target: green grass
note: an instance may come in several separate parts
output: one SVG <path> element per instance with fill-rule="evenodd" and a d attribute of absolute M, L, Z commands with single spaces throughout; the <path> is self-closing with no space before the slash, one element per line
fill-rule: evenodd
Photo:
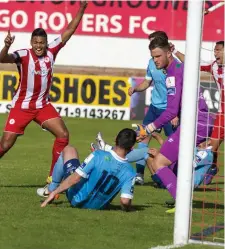
<path fill-rule="evenodd" d="M 1 159 L 0 182 L 1 195 L 0 196 L 0 249 L 15 249 L 19 248 L 28 249 L 57 249 L 61 248 L 70 249 L 145 249 L 160 245 L 167 245 L 172 244 L 174 216 L 165 213 L 166 209 L 164 205 L 164 201 L 170 198 L 166 190 L 161 190 L 153 188 L 148 172 L 146 170 L 146 185 L 135 188 L 135 197 L 133 203 L 136 211 L 128 213 L 120 211 L 118 197 L 113 201 L 111 210 L 101 211 L 94 211 L 71 208 L 63 194 L 58 201 L 44 209 L 40 208 L 41 199 L 36 195 L 36 189 L 44 185 L 50 165 L 51 157 L 51 150 L 54 139 L 50 133 L 42 131 L 35 123 L 31 123 L 27 128 L 24 136 L 19 138 L 16 144 L 12 149 L 5 157 Z M 90 152 L 89 148 L 90 142 L 94 141 L 96 133 L 101 130 L 105 138 L 109 142 L 114 141 L 115 134 L 121 129 L 125 127 L 130 127 L 131 122 L 121 121 L 73 119 L 65 119 L 71 135 L 70 143 L 78 148 L 81 160 Z M 216 193 L 213 191 L 206 192 L 208 200 L 212 199 L 207 207 L 208 212 L 214 212 L 213 202 Z M 213 248 L 207 246 L 197 245 L 190 245 L 183 248 Z M 6 115 L 1 115 L 0 122 L 2 129 L 6 119 Z M 198 205 L 194 206 L 194 210 L 201 210 L 201 201 Z M 218 194 L 221 204 L 223 202 L 223 192 Z M 204 192 L 197 192 L 199 197 L 203 196 Z M 218 211 L 223 212 L 223 205 L 221 205 Z M 202 218 L 197 213 L 195 219 Z M 224 217 L 220 217 L 217 222 L 221 222 Z M 197 228 L 194 232 L 199 232 L 201 228 Z M 219 185 L 223 189 L 223 182 Z M 223 232 L 219 235 L 223 238 Z M 213 223 L 213 217 L 210 217 Z"/>

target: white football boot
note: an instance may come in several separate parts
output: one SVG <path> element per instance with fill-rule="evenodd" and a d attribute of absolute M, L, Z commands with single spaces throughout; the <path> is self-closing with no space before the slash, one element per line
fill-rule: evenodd
<path fill-rule="evenodd" d="M 101 132 L 98 132 L 96 137 L 97 145 L 100 150 L 105 150 L 105 146 L 106 144 L 102 137 L 102 136 Z"/>
<path fill-rule="evenodd" d="M 135 184 L 138 185 L 144 185 L 144 175 L 139 173 L 137 173 L 135 179 Z"/>
<path fill-rule="evenodd" d="M 39 195 L 41 197 L 47 198 L 48 197 L 50 193 L 48 189 L 49 184 L 47 184 L 42 188 L 38 188 L 37 191 L 37 195 Z"/>

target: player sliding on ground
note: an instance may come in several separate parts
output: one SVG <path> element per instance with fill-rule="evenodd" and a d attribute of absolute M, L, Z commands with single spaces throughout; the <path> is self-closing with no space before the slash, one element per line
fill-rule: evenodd
<path fill-rule="evenodd" d="M 69 133 L 63 121 L 55 109 L 49 101 L 49 92 L 52 84 L 53 66 L 58 53 L 66 44 L 76 30 L 87 6 L 87 1 L 81 1 L 80 7 L 76 15 L 62 34 L 52 42 L 48 44 L 47 35 L 44 29 L 38 28 L 33 31 L 31 37 L 31 49 L 21 49 L 9 54 L 9 50 L 14 41 L 15 37 L 11 35 L 10 30 L 5 40 L 5 45 L 0 53 L 0 63 L 16 63 L 20 77 L 19 84 L 12 101 L 12 107 L 9 114 L 0 143 L 0 157 L 2 157 L 15 143 L 19 135 L 23 135 L 26 127 L 31 121 L 34 121 L 45 129 L 51 132 L 56 138 L 53 146 L 52 157 L 52 162 L 49 174 L 48 181 L 51 181 L 52 170 L 58 158 L 60 153 L 68 143 L 69 139 Z"/>
<path fill-rule="evenodd" d="M 42 188 L 37 190 L 38 195 L 48 198 L 43 202 L 41 206 L 44 207 L 56 197 L 61 192 L 66 191 L 67 198 L 73 207 L 76 207 L 92 209 L 105 209 L 120 190 L 121 192 L 120 200 L 122 209 L 126 211 L 129 211 L 131 207 L 131 201 L 133 197 L 133 192 L 135 177 L 135 172 L 130 164 L 126 161 L 126 156 L 132 149 L 136 141 L 136 133 L 131 129 L 122 129 L 116 137 L 115 146 L 110 152 L 98 150 L 92 153 L 86 158 L 82 164 L 80 164 L 77 150 L 70 146 L 65 147 L 61 156 L 58 160 L 53 171 L 53 180 L 47 188 Z M 59 185 L 63 178 L 65 180 Z"/>
<path fill-rule="evenodd" d="M 167 109 L 153 122 L 145 126 L 143 125 L 138 125 L 136 130 L 139 141 L 152 134 L 156 129 L 160 128 L 165 124 L 177 116 L 180 117 L 181 107 L 181 98 L 182 96 L 184 65 L 178 62 L 173 58 L 170 46 L 167 40 L 157 37 L 150 43 L 149 47 L 153 59 L 158 69 L 165 69 L 166 73 L 167 101 Z M 178 157 L 180 133 L 180 125 L 177 130 L 170 136 L 162 146 L 159 152 L 155 157 L 152 163 L 152 167 L 157 176 L 162 182 L 174 199 L 176 199 L 176 188 L 177 180 L 176 176 L 168 166 L 177 163 Z M 212 124 L 213 118 L 208 113 L 208 107 L 200 90 L 198 105 L 198 120 L 196 146 L 203 142 L 209 135 L 210 128 L 208 125 Z"/>

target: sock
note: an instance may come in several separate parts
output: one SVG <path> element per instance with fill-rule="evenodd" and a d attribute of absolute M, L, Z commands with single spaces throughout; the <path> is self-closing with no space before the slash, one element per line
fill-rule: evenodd
<path fill-rule="evenodd" d="M 61 153 L 55 165 L 54 164 L 54 168 L 52 174 L 52 182 L 49 184 L 48 189 L 51 193 L 53 191 L 58 187 L 62 180 L 64 176 L 63 163 L 64 165 L 63 158 L 62 153 Z"/>
<path fill-rule="evenodd" d="M 147 154 L 148 150 L 148 147 L 143 147 L 145 148 L 138 149 L 134 149 L 126 155 L 126 159 L 127 158 L 129 163 L 136 162 L 142 160 L 146 160 L 149 156 L 148 152 Z"/>
<path fill-rule="evenodd" d="M 69 176 L 74 173 L 76 169 L 80 166 L 80 163 L 79 159 L 75 158 L 69 160 L 64 164 L 63 168 L 64 176 L 63 178 L 65 179 Z"/>
<path fill-rule="evenodd" d="M 158 186 L 162 187 L 160 188 L 165 188 L 165 187 L 161 180 L 158 176 L 157 174 L 153 174 L 151 177 L 154 182 L 158 184 Z"/>
<path fill-rule="evenodd" d="M 64 148 L 68 145 L 69 139 L 67 138 L 56 138 L 53 146 L 52 155 L 52 162 L 49 174 L 51 177 L 54 167 L 54 166 L 56 163 L 58 159 L 60 154 Z"/>
<path fill-rule="evenodd" d="M 177 168 L 178 164 L 179 163 L 175 162 L 173 163 L 168 167 L 173 171 L 173 172 L 177 177 Z"/>
<path fill-rule="evenodd" d="M 2 148 L 0 144 L 0 159 L 5 153 L 5 152 Z"/>
<path fill-rule="evenodd" d="M 140 174 L 144 174 L 145 167 L 146 163 L 144 159 L 137 161 L 136 164 L 136 172 Z M 142 142 L 138 143 L 138 149 L 147 148 L 148 150 L 148 144 L 144 143 L 140 143 Z"/>
<path fill-rule="evenodd" d="M 51 193 L 53 191 L 59 186 L 63 179 L 67 178 L 70 175 L 75 172 L 75 171 L 80 165 L 80 163 L 78 159 L 71 159 L 64 163 L 62 153 L 61 153 L 54 167 L 52 177 L 52 182 L 49 184 L 48 189 Z"/>
<path fill-rule="evenodd" d="M 163 167 L 159 169 L 158 169 L 156 173 L 156 175 L 160 178 L 162 182 L 169 192 L 174 199 L 176 199 L 176 193 L 177 179 L 174 173 L 167 167 Z"/>

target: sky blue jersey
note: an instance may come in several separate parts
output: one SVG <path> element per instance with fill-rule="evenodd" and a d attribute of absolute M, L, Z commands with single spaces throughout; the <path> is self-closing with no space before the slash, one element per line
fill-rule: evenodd
<path fill-rule="evenodd" d="M 151 97 L 151 101 L 152 105 L 159 109 L 166 109 L 167 105 L 167 90 L 165 82 L 166 78 L 166 74 L 164 74 L 162 70 L 157 69 L 154 62 L 152 58 L 149 61 L 149 62 L 146 73 L 145 79 L 149 80 L 153 80 L 154 87 L 153 88 Z"/>
<path fill-rule="evenodd" d="M 121 190 L 121 197 L 132 199 L 133 197 L 134 180 L 136 174 L 132 166 L 128 163 L 126 159 L 120 158 L 113 150 L 109 152 L 99 150 L 90 154 L 84 161 L 75 171 L 84 179 L 80 183 L 70 188 L 67 192 L 67 196 L 72 205 L 84 208 L 93 209 L 103 209 L 115 196 Z"/>

